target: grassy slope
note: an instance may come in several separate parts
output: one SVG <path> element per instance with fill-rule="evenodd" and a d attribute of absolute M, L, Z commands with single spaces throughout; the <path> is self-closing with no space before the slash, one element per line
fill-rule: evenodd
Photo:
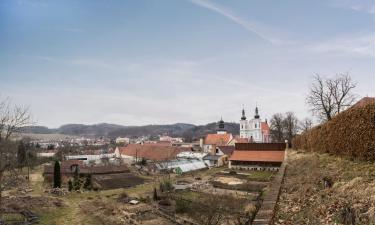
<path fill-rule="evenodd" d="M 345 220 L 350 220 L 355 219 L 355 224 L 375 224 L 375 167 L 373 163 L 349 161 L 345 159 L 324 154 L 306 153 L 291 151 L 288 153 L 289 161 L 283 186 L 279 204 L 279 210 L 276 217 L 276 224 L 344 224 Z M 326 177 L 333 182 L 332 187 L 325 187 L 323 180 Z"/>

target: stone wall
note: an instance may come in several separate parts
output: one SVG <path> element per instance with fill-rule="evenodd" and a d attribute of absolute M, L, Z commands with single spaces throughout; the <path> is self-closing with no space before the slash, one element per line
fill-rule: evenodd
<path fill-rule="evenodd" d="M 272 225 L 274 222 L 274 217 L 278 200 L 279 198 L 281 187 L 284 177 L 286 168 L 287 166 L 287 150 L 286 152 L 283 164 L 282 164 L 278 173 L 274 178 L 270 184 L 269 190 L 265 192 L 263 196 L 263 200 L 261 204 L 261 206 L 256 215 L 252 223 L 252 225 Z"/>

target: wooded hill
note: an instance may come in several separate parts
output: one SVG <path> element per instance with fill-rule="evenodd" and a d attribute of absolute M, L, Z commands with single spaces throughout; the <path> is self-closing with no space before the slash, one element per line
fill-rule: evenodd
<path fill-rule="evenodd" d="M 168 135 L 174 137 L 184 137 L 187 141 L 199 139 L 209 133 L 215 133 L 217 128 L 217 123 L 211 123 L 204 125 L 197 126 L 192 124 L 179 123 L 168 125 L 156 125 L 134 126 L 127 126 L 112 124 L 102 123 L 100 124 L 91 125 L 77 124 L 70 124 L 64 125 L 58 128 L 52 129 L 42 126 L 29 126 L 22 129 L 22 133 L 47 134 L 60 134 L 81 136 L 96 137 L 102 136 L 111 138 L 122 137 L 156 136 L 159 135 Z M 235 123 L 225 123 L 226 130 L 234 135 L 239 134 L 239 124 Z"/>

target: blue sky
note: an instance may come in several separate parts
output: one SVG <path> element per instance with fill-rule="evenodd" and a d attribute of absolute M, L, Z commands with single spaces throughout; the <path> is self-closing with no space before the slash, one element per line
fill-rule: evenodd
<path fill-rule="evenodd" d="M 243 104 L 250 117 L 256 104 L 260 107 L 261 116 L 265 119 L 278 112 L 294 111 L 300 118 L 311 116 L 304 101 L 312 76 L 317 73 L 328 77 L 343 72 L 349 72 L 358 85 L 355 91 L 360 96 L 374 96 L 375 72 L 375 1 L 328 0 L 314 1 L 287 0 L 283 1 L 255 0 L 224 1 L 220 0 L 139 0 L 135 1 L 93 0 L 55 1 L 33 0 L 2 0 L 0 4 L 0 95 L 9 97 L 17 104 L 29 106 L 37 124 L 55 127 L 67 123 L 85 123 L 90 124 L 104 122 L 128 125 L 163 124 L 182 122 L 201 124 L 219 120 L 222 115 L 225 121 L 239 121 Z"/>

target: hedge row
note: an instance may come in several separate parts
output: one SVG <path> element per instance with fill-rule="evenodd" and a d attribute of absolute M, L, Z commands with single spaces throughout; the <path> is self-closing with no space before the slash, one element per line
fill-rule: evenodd
<path fill-rule="evenodd" d="M 293 145 L 295 149 L 303 149 L 309 151 L 324 153 L 328 153 L 348 157 L 355 159 L 375 161 L 375 103 L 370 103 L 364 106 L 353 107 L 343 112 L 336 116 L 330 121 L 315 127 L 310 130 L 299 135 L 293 140 Z"/>

